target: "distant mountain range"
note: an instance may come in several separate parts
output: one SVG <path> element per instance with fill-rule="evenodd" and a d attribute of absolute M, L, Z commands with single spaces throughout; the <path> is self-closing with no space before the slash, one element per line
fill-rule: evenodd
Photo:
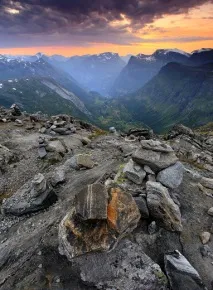
<path fill-rule="evenodd" d="M 66 113 L 85 119 L 105 128 L 113 125 L 124 130 L 125 128 L 145 124 L 160 132 L 165 131 L 178 121 L 190 126 L 202 125 L 213 120 L 213 77 L 213 49 L 202 49 L 194 51 L 190 54 L 176 49 L 159 49 L 151 55 L 139 54 L 135 56 L 122 57 L 115 53 L 108 52 L 100 54 L 69 57 L 58 55 L 48 56 L 41 53 L 31 56 L 22 56 L 0 55 L 0 105 L 10 106 L 14 102 L 18 103 L 23 109 L 32 112 L 39 110 L 49 114 Z"/>
<path fill-rule="evenodd" d="M 115 107 L 121 108 L 121 106 L 128 110 L 132 120 L 145 123 L 157 132 L 167 131 L 170 128 L 177 123 L 182 123 L 191 127 L 194 127 L 202 125 L 213 120 L 213 62 L 199 66 L 190 66 L 178 63 L 169 63 L 161 69 L 159 73 L 137 92 L 117 98 L 115 105 Z"/>
<path fill-rule="evenodd" d="M 138 54 L 137 56 L 132 56 L 127 64 L 118 77 L 115 81 L 112 87 L 110 92 L 112 96 L 118 96 L 128 94 L 133 92 L 139 89 L 156 75 L 164 65 L 171 62 L 175 62 L 190 65 L 201 65 L 213 61 L 213 49 L 203 49 L 195 51 L 190 54 L 180 50 L 174 49 L 167 50 L 163 49 L 159 49 L 151 55 Z"/>

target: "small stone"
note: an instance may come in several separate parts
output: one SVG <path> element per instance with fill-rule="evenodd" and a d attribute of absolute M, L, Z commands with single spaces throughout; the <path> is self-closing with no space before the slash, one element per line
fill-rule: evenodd
<path fill-rule="evenodd" d="M 38 154 L 41 159 L 43 159 L 47 154 L 45 147 L 39 147 L 38 150 Z"/>
<path fill-rule="evenodd" d="M 89 138 L 85 137 L 81 139 L 81 141 L 83 145 L 87 145 L 91 143 L 91 140 Z"/>
<path fill-rule="evenodd" d="M 60 283 L 61 282 L 60 278 L 56 278 L 55 282 L 56 280 L 56 283 Z"/>
<path fill-rule="evenodd" d="M 110 127 L 109 130 L 110 133 L 116 133 L 116 131 L 115 127 Z"/>
<path fill-rule="evenodd" d="M 147 181 L 156 182 L 156 178 L 155 175 L 149 174 L 148 173 Z"/>
<path fill-rule="evenodd" d="M 210 233 L 213 234 L 213 224 L 212 224 L 210 229 Z"/>
<path fill-rule="evenodd" d="M 208 210 L 208 214 L 211 216 L 213 216 L 213 207 L 212 207 Z"/>
<path fill-rule="evenodd" d="M 148 174 L 154 175 L 155 174 L 152 170 L 147 164 L 146 166 L 145 164 L 144 169 Z"/>
<path fill-rule="evenodd" d="M 53 131 L 50 131 L 49 134 L 53 136 L 57 135 L 57 133 Z"/>
<path fill-rule="evenodd" d="M 205 187 L 209 189 L 213 189 L 213 179 L 204 177 L 202 177 L 200 183 Z"/>
<path fill-rule="evenodd" d="M 149 212 L 146 201 L 144 198 L 140 197 L 135 197 L 134 199 L 138 207 L 142 218 L 149 218 Z"/>
<path fill-rule="evenodd" d="M 125 166 L 123 170 L 123 172 L 127 178 L 136 184 L 141 185 L 146 175 L 146 173 L 141 167 L 134 163 L 132 159 L 130 159 L 130 160 Z"/>
<path fill-rule="evenodd" d="M 152 235 L 156 233 L 157 231 L 157 226 L 155 221 L 152 221 L 148 226 L 148 231 L 150 235 Z"/>
<path fill-rule="evenodd" d="M 20 119 L 16 119 L 15 122 L 18 124 L 22 125 L 23 123 Z"/>
<path fill-rule="evenodd" d="M 210 240 L 211 234 L 208 232 L 202 232 L 200 235 L 200 239 L 202 243 L 203 244 L 207 244 Z"/>
<path fill-rule="evenodd" d="M 41 132 L 39 133 L 45 134 L 46 130 L 45 126 L 44 128 L 43 126 L 39 131 Z"/>
<path fill-rule="evenodd" d="M 43 266 L 42 264 L 38 264 L 40 265 L 37 267 L 41 269 Z"/>
<path fill-rule="evenodd" d="M 204 245 L 200 247 L 200 252 L 203 257 L 207 257 L 211 255 L 211 250 L 209 246 L 208 245 Z"/>
<path fill-rule="evenodd" d="M 56 129 L 57 127 L 54 125 L 53 125 L 49 128 L 52 130 Z"/>
<path fill-rule="evenodd" d="M 57 133 L 61 135 L 66 135 L 67 129 L 68 128 L 60 128 L 56 127 L 58 128 L 52 129 L 52 130 Z"/>

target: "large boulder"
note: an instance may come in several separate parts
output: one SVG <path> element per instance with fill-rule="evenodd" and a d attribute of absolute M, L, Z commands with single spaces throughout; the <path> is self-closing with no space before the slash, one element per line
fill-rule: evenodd
<path fill-rule="evenodd" d="M 87 285 L 93 286 L 97 289 L 104 290 L 104 289 L 135 290 L 167 290 L 168 281 L 158 264 L 152 261 L 143 251 L 142 247 L 134 243 L 127 240 L 122 240 L 116 248 L 109 252 L 98 252 L 92 253 L 77 258 L 72 262 L 76 265 L 82 281 Z"/>
<path fill-rule="evenodd" d="M 168 145 L 164 143 L 159 141 L 149 140 L 145 140 L 141 141 L 141 148 L 137 149 L 135 153 L 132 156 L 133 161 L 134 161 L 140 165 L 147 165 L 153 170 L 156 172 L 168 167 L 176 163 L 178 160 L 172 148 Z"/>
<path fill-rule="evenodd" d="M 161 183 L 148 181 L 146 184 L 147 196 L 147 203 L 150 215 L 152 217 L 156 220 L 158 224 L 167 230 L 172 231 L 182 231 L 181 215 L 180 210 L 177 204 L 176 205 L 170 196 L 168 191 L 166 187 L 164 187 Z"/>
<path fill-rule="evenodd" d="M 207 290 L 201 279 L 199 274 L 189 262 L 178 250 L 175 251 L 169 254 L 165 255 L 164 262 L 165 260 L 165 267 L 166 273 L 170 283 L 172 290 Z"/>
<path fill-rule="evenodd" d="M 1 210 L 3 214 L 11 214 L 16 216 L 20 216 L 26 214 L 35 212 L 48 207 L 52 204 L 57 201 L 57 197 L 55 193 L 52 188 L 48 185 L 44 176 L 40 173 L 35 176 L 33 180 L 28 182 L 21 187 L 14 195 L 8 198 L 3 201 Z"/>
<path fill-rule="evenodd" d="M 143 181 L 146 175 L 146 173 L 141 166 L 137 165 L 131 158 L 130 160 L 125 166 L 123 170 L 123 172 L 128 179 L 135 183 L 139 185 L 142 184 Z"/>
<path fill-rule="evenodd" d="M 75 198 L 74 205 L 70 212 L 63 219 L 59 226 L 59 251 L 62 255 L 66 255 L 69 260 L 71 260 L 75 257 L 89 252 L 100 251 L 107 251 L 113 248 L 124 236 L 132 231 L 137 225 L 140 218 L 140 214 L 137 206 L 131 195 L 123 191 L 119 188 L 111 188 L 108 195 L 103 185 L 99 184 L 86 186 Z"/>
<path fill-rule="evenodd" d="M 181 162 L 178 162 L 173 165 L 159 172 L 157 176 L 157 181 L 161 183 L 165 186 L 171 189 L 175 189 L 175 188 L 179 187 L 183 179 L 184 167 Z"/>

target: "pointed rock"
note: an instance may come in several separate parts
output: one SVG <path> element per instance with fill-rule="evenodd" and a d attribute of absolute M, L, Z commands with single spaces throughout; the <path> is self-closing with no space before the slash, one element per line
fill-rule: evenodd
<path fill-rule="evenodd" d="M 156 220 L 159 225 L 170 231 L 182 231 L 181 215 L 179 207 L 174 202 L 170 196 L 168 191 L 166 187 L 157 182 L 152 182 L 148 181 L 146 184 L 147 196 L 147 203 L 150 215 L 152 217 Z"/>
<path fill-rule="evenodd" d="M 198 273 L 188 261 L 180 252 L 176 250 L 172 253 L 165 255 L 164 260 L 166 273 L 170 283 L 171 288 L 174 290 L 188 289 L 191 290 L 207 290 L 207 289 L 203 283 Z"/>

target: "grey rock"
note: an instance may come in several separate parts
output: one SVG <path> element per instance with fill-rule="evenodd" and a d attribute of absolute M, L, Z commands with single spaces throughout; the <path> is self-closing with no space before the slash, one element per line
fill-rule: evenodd
<path fill-rule="evenodd" d="M 105 188 L 102 184 L 91 184 L 93 185 L 89 185 L 76 195 L 75 200 L 75 207 L 76 213 L 80 215 L 84 220 L 93 220 L 97 219 L 101 220 L 103 219 L 107 219 L 107 215 L 108 195 L 107 191 Z"/>
<path fill-rule="evenodd" d="M 38 150 L 38 154 L 41 159 L 42 159 L 47 155 L 47 151 L 46 151 L 45 147 L 39 147 Z"/>
<path fill-rule="evenodd" d="M 50 141 L 46 147 L 46 151 L 51 152 L 57 152 L 61 154 L 65 154 L 66 153 L 66 149 L 63 144 L 62 144 L 60 140 L 53 140 L 55 141 Z"/>
<path fill-rule="evenodd" d="M 182 182 L 183 179 L 184 167 L 181 162 L 178 162 L 173 165 L 159 172 L 157 176 L 157 181 L 161 183 L 165 186 L 172 189 L 179 187 Z"/>
<path fill-rule="evenodd" d="M 207 290 L 207 289 L 203 283 L 200 276 L 193 266 L 189 263 L 189 261 L 177 250 L 172 253 L 165 255 L 164 260 L 166 273 L 170 283 L 171 288 L 174 290 L 182 290 L 180 289 L 189 290 Z"/>
<path fill-rule="evenodd" d="M 23 124 L 22 120 L 18 119 L 16 119 L 15 122 L 20 125 L 24 125 Z"/>
<path fill-rule="evenodd" d="M 154 175 L 155 174 L 151 168 L 147 165 L 146 166 L 145 164 L 144 169 L 148 174 Z"/>
<path fill-rule="evenodd" d="M 171 147 L 169 146 L 164 148 L 164 144 L 160 145 L 158 141 L 157 145 L 152 147 L 148 145 L 138 149 L 132 156 L 133 161 L 141 165 L 148 165 L 154 172 L 159 171 L 168 167 L 174 164 L 178 161 L 178 159 L 175 154 Z M 156 142 L 152 140 L 147 140 L 145 141 L 140 141 L 143 142 L 147 142 L 151 141 Z M 157 151 L 157 149 L 161 150 L 162 151 Z M 151 149 L 154 148 L 154 150 Z M 162 150 L 161 148 L 162 145 Z"/>
<path fill-rule="evenodd" d="M 142 140 L 140 143 L 142 148 L 148 150 L 152 150 L 152 151 L 168 153 L 173 152 L 173 149 L 167 144 L 160 141 L 154 140 Z"/>
<path fill-rule="evenodd" d="M 21 187 L 14 195 L 4 200 L 2 206 L 1 210 L 3 214 L 11 214 L 16 216 L 20 216 L 28 213 L 32 213 L 50 206 L 52 203 L 56 202 L 57 198 L 52 188 L 51 188 L 46 184 L 46 180 L 42 174 L 37 174 L 33 180 L 28 182 Z"/>
<path fill-rule="evenodd" d="M 66 135 L 67 129 L 68 128 L 60 128 L 56 127 L 58 128 L 52 129 L 52 130 L 57 133 L 61 135 Z"/>
<path fill-rule="evenodd" d="M 156 233 L 158 229 L 155 221 L 152 221 L 148 226 L 148 231 L 150 235 L 152 235 Z"/>
<path fill-rule="evenodd" d="M 202 232 L 200 235 L 200 239 L 202 243 L 202 244 L 206 244 L 210 241 L 211 233 L 207 232 Z"/>
<path fill-rule="evenodd" d="M 141 218 L 149 218 L 149 212 L 146 201 L 144 198 L 140 197 L 135 197 L 134 199 L 139 209 L 141 216 Z"/>
<path fill-rule="evenodd" d="M 176 205 L 170 196 L 168 191 L 166 187 L 157 182 L 152 182 L 148 181 L 146 184 L 147 194 L 147 203 L 150 215 L 152 217 L 156 220 L 159 225 L 170 231 L 182 231 L 181 215 L 179 207 Z"/>
<path fill-rule="evenodd" d="M 151 174 L 148 174 L 147 179 L 147 181 L 156 182 L 156 176 Z"/>
<path fill-rule="evenodd" d="M 123 170 L 123 172 L 128 179 L 135 183 L 139 185 L 142 184 L 143 181 L 146 175 L 146 172 L 138 165 L 134 163 L 132 159 L 130 159 L 130 160 L 125 166 Z"/>
<path fill-rule="evenodd" d="M 208 210 L 208 214 L 211 216 L 213 216 L 213 207 L 212 207 Z"/>
<path fill-rule="evenodd" d="M 39 133 L 45 134 L 47 130 L 45 127 L 42 127 L 39 131 L 41 132 Z"/>
<path fill-rule="evenodd" d="M 204 177 L 202 177 L 200 182 L 201 184 L 202 185 L 207 188 L 209 189 L 213 189 L 213 179 Z"/>
<path fill-rule="evenodd" d="M 90 169 L 94 167 L 95 163 L 92 160 L 90 155 L 84 154 L 80 154 L 72 157 L 68 160 L 65 163 L 66 170 L 68 170 L 72 168 L 73 169 L 80 170 L 78 169 L 85 168 Z"/>
<path fill-rule="evenodd" d="M 7 165 L 13 162 L 17 159 L 13 152 L 5 146 L 4 146 L 0 144 L 0 171 L 5 171 Z"/>
<path fill-rule="evenodd" d="M 213 234 L 213 222 L 210 229 L 210 233 Z"/>
<path fill-rule="evenodd" d="M 200 248 L 201 255 L 204 257 L 211 257 L 212 256 L 213 257 L 211 248 L 207 245 L 202 245 Z"/>
<path fill-rule="evenodd" d="M 167 284 L 168 282 L 166 277 L 159 266 L 148 257 L 140 246 L 127 240 L 121 242 L 116 249 L 109 252 L 98 253 L 93 253 L 77 258 L 74 262 L 80 274 L 82 281 L 86 284 L 94 286 L 98 289 L 102 290 L 106 289 L 111 290 L 117 289 L 128 290 L 167 290 Z"/>
<path fill-rule="evenodd" d="M 59 167 L 55 169 L 55 170 L 52 174 L 51 179 L 51 183 L 53 187 L 54 187 L 59 184 L 65 182 L 66 176 L 66 171 L 64 166 L 63 165 Z"/>
<path fill-rule="evenodd" d="M 116 131 L 115 127 L 110 127 L 109 130 L 110 133 L 116 133 Z"/>
<path fill-rule="evenodd" d="M 85 137 L 84 136 L 81 140 L 81 141 L 83 145 L 87 145 L 91 143 L 91 140 L 89 138 Z"/>

